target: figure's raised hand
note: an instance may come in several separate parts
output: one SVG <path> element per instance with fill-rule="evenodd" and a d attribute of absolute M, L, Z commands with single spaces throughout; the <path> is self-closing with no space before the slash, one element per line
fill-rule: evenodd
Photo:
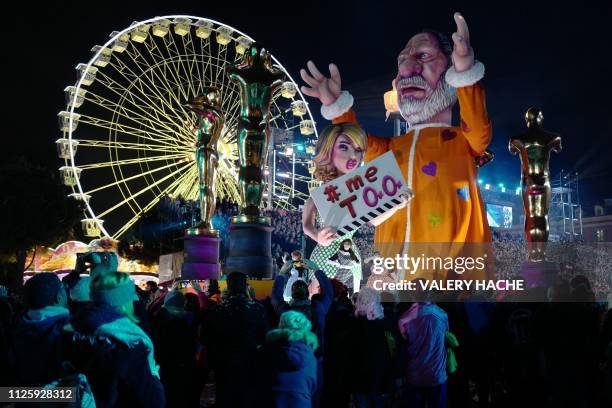
<path fill-rule="evenodd" d="M 334 227 L 329 226 L 325 226 L 316 233 L 316 239 L 317 243 L 323 246 L 329 246 L 338 236 Z"/>
<path fill-rule="evenodd" d="M 301 69 L 300 72 L 301 77 L 309 86 L 302 86 L 301 89 L 302 93 L 315 98 L 319 99 L 321 103 L 325 106 L 332 104 L 337 100 L 341 93 L 341 79 L 339 71 L 335 64 L 329 64 L 330 77 L 325 77 L 318 69 L 312 61 L 308 61 L 307 64 L 308 71 Z"/>
<path fill-rule="evenodd" d="M 452 38 L 454 45 L 452 55 L 452 59 L 454 67 L 457 72 L 462 72 L 471 68 L 474 64 L 474 53 L 470 43 L 470 38 L 467 24 L 464 18 L 459 12 L 454 13 L 454 17 L 457 27 L 456 32 L 452 34 Z"/>

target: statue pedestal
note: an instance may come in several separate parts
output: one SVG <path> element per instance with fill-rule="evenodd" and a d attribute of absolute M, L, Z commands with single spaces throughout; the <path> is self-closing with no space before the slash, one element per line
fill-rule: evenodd
<path fill-rule="evenodd" d="M 271 279 L 273 275 L 273 260 L 271 252 L 271 234 L 274 228 L 268 225 L 257 223 L 232 223 L 230 227 L 229 253 L 225 265 L 225 269 L 226 273 L 241 272 L 254 279 Z"/>
<path fill-rule="evenodd" d="M 524 261 L 521 266 L 521 275 L 525 280 L 525 288 L 540 287 L 548 288 L 552 286 L 553 282 L 559 271 L 556 263 L 548 261 L 541 261 L 537 262 L 531 261 Z"/>
<path fill-rule="evenodd" d="M 217 237 L 201 236 L 194 236 L 186 235 L 184 238 L 184 261 L 181 272 L 181 279 L 188 280 L 192 280 L 219 279 L 220 275 L 219 252 L 221 239 Z"/>

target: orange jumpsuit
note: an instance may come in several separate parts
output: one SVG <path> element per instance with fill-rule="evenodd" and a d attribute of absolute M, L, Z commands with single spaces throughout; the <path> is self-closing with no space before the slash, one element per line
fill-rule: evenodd
<path fill-rule="evenodd" d="M 416 194 L 405 210 L 399 210 L 385 222 L 377 227 L 375 233 L 375 247 L 385 257 L 395 257 L 397 253 L 413 256 L 438 254 L 442 256 L 479 256 L 481 245 L 464 245 L 464 243 L 486 243 L 491 241 L 485 208 L 477 182 L 477 168 L 473 158 L 483 153 L 491 141 L 492 129 L 486 110 L 484 90 L 480 83 L 457 89 L 461 120 L 461 127 L 454 127 L 444 124 L 427 124 L 411 127 L 407 134 L 391 138 L 386 138 L 368 135 L 368 146 L 364 161 L 370 161 L 390 150 L 394 152 L 399 165 L 406 177 L 407 186 Z M 333 119 L 333 123 L 356 121 L 355 113 L 350 110 L 342 115 Z M 413 274 L 417 276 L 442 278 L 446 271 L 441 269 L 433 273 L 420 270 Z M 487 275 L 482 272 L 468 274 L 474 278 L 482 278 Z"/>

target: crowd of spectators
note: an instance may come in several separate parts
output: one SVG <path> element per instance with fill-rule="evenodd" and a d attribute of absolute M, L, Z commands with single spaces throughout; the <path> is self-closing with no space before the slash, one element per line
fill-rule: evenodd
<path fill-rule="evenodd" d="M 270 217 L 274 228 L 272 236 L 272 254 L 274 259 L 278 265 L 282 265 L 282 259 L 283 255 L 288 254 L 295 250 L 300 250 L 302 247 L 302 243 L 304 235 L 302 229 L 301 212 L 295 211 L 290 211 L 282 209 L 275 209 L 273 210 L 268 210 L 264 213 Z"/>
<path fill-rule="evenodd" d="M 320 286 L 319 292 L 310 297 L 304 281 L 295 281 L 289 302 L 282 297 L 287 275 L 276 276 L 271 297 L 257 300 L 244 274 L 235 271 L 227 276 L 227 290 L 220 294 L 216 281 L 192 282 L 161 289 L 151 282 L 143 292 L 135 286 L 126 274 L 110 271 L 91 277 L 68 276 L 63 282 L 53 273 L 40 273 L 27 281 L 22 294 L 8 293 L 0 286 L 0 384 L 7 386 L 41 386 L 49 384 L 76 384 L 65 379 L 79 373 L 81 395 L 94 398 L 97 406 L 197 407 L 202 406 L 231 407 L 447 407 L 603 407 L 612 404 L 612 314 L 607 303 L 595 303 L 589 279 L 581 275 L 569 281 L 558 279 L 552 289 L 552 302 L 529 303 L 517 302 L 432 302 L 427 293 L 415 291 L 412 303 L 394 303 L 388 293 L 365 288 L 349 299 L 346 286 L 319 271 L 315 274 Z"/>
<path fill-rule="evenodd" d="M 578 275 L 585 275 L 591 283 L 596 300 L 605 300 L 611 291 L 612 285 L 612 245 L 608 243 L 593 243 L 558 241 L 551 241 L 546 246 L 546 260 L 554 263 L 558 271 L 558 276 L 563 279 L 569 280 Z M 522 234 L 512 234 L 503 231 L 493 230 L 493 249 L 495 257 L 495 271 L 501 279 L 508 279 L 520 272 L 522 264 L 528 257 L 528 249 L 527 242 L 522 238 Z"/>

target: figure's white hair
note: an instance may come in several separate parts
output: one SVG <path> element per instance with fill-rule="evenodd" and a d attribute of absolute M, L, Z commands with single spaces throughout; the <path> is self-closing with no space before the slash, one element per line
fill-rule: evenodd
<path fill-rule="evenodd" d="M 383 319 L 384 315 L 384 311 L 381 304 L 381 297 L 379 292 L 374 289 L 367 287 L 358 292 L 355 304 L 355 316 L 365 316 L 369 320 Z"/>

